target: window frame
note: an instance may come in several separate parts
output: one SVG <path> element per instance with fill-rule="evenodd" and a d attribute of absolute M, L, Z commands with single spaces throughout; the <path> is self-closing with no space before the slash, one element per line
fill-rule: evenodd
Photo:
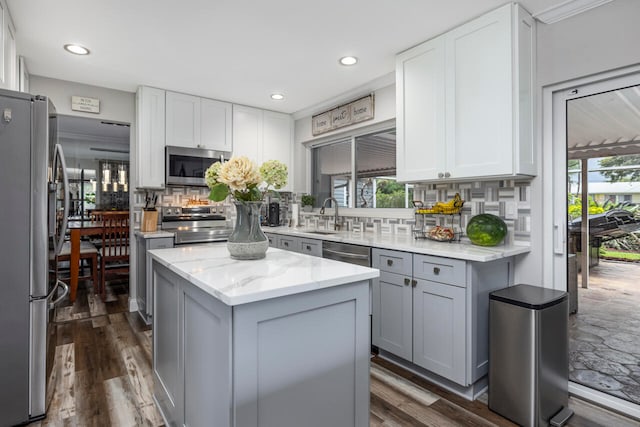
<path fill-rule="evenodd" d="M 348 206 L 346 208 L 351 209 L 380 211 L 384 209 L 412 209 L 411 202 L 407 199 L 408 195 L 408 186 L 411 183 L 403 183 L 405 186 L 405 200 L 408 207 L 398 208 L 384 208 L 368 207 L 364 208 L 360 207 L 355 203 L 357 191 L 356 139 L 368 135 L 378 133 L 383 133 L 397 128 L 395 119 L 368 126 L 358 128 L 351 131 L 321 138 L 308 144 L 307 147 L 310 151 L 310 168 L 311 186 L 310 190 L 312 194 L 317 193 L 316 184 L 316 170 L 317 166 L 314 157 L 314 149 L 333 144 L 344 142 L 349 142 L 351 155 L 350 164 L 351 169 Z M 316 202 L 321 205 L 324 200 L 317 200 Z"/>

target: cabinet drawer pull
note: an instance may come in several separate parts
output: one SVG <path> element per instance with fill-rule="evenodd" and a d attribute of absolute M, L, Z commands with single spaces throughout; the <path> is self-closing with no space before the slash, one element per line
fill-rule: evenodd
<path fill-rule="evenodd" d="M 435 267 L 433 268 L 433 272 L 435 275 L 439 275 L 440 271 L 440 268 L 439 267 Z"/>
<path fill-rule="evenodd" d="M 389 259 L 387 261 L 387 265 L 390 266 L 394 265 L 393 264 L 393 260 Z"/>
<path fill-rule="evenodd" d="M 418 280 L 414 279 L 411 282 L 413 288 L 414 286 L 414 289 L 417 285 L 417 281 Z"/>
<path fill-rule="evenodd" d="M 407 287 L 410 283 L 410 279 L 409 278 L 406 278 L 404 279 L 404 283 Z"/>
<path fill-rule="evenodd" d="M 287 246 L 288 246 L 288 242 L 284 242 L 284 245 Z"/>
<path fill-rule="evenodd" d="M 311 249 L 312 248 L 308 245 L 305 247 L 307 248 L 305 249 L 310 251 Z"/>

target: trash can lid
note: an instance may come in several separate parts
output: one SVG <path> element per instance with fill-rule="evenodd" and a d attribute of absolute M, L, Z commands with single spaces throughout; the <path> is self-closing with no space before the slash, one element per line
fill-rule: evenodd
<path fill-rule="evenodd" d="M 530 309 L 540 310 L 557 304 L 568 298 L 568 292 L 561 291 L 523 284 L 512 286 L 492 292 L 489 297 L 490 299 L 515 305 Z"/>

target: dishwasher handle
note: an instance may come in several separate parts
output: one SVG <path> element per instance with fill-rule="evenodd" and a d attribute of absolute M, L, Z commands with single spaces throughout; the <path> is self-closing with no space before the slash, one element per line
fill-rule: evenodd
<path fill-rule="evenodd" d="M 367 260 L 369 259 L 369 255 L 354 254 L 346 252 L 340 251 L 324 248 L 323 251 L 324 253 L 328 253 L 337 255 L 342 257 L 361 260 Z"/>

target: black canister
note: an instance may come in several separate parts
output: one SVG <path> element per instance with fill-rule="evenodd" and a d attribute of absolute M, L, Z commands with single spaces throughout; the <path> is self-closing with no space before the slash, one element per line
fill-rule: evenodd
<path fill-rule="evenodd" d="M 271 226 L 279 226 L 280 224 L 280 208 L 279 203 L 275 202 L 271 202 L 270 204 L 269 202 L 268 215 L 268 225 Z"/>

